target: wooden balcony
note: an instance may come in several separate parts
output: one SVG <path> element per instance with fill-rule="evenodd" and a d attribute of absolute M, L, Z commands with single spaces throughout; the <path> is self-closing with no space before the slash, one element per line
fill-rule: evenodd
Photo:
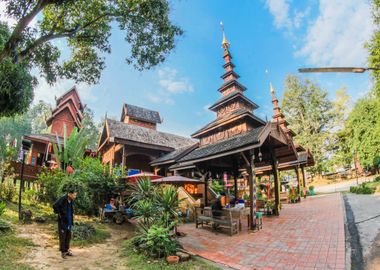
<path fill-rule="evenodd" d="M 26 164 L 24 166 L 24 180 L 31 181 L 33 181 L 37 179 L 37 175 L 42 172 L 42 166 L 34 166 Z M 21 162 L 12 161 L 11 164 L 17 179 L 20 179 L 21 170 L 22 164 Z"/>

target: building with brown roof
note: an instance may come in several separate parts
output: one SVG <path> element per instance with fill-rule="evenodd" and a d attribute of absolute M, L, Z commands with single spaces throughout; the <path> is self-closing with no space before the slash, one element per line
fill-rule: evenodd
<path fill-rule="evenodd" d="M 47 119 L 46 123 L 48 127 L 48 133 L 44 134 L 32 134 L 24 135 L 24 138 L 29 140 L 32 142 L 32 146 L 26 159 L 25 174 L 25 180 L 32 180 L 36 179 L 36 175 L 40 172 L 43 165 L 49 166 L 52 159 L 53 151 L 52 144 L 57 143 L 63 143 L 64 131 L 64 126 L 66 126 L 66 135 L 69 136 L 74 128 L 82 129 L 83 112 L 85 107 L 82 102 L 75 86 L 56 99 L 56 106 L 52 111 L 51 116 Z M 14 162 L 13 165 L 17 174 L 20 170 L 21 163 Z"/>
<path fill-rule="evenodd" d="M 163 122 L 158 112 L 133 105 L 127 104 L 123 104 L 121 117 L 119 121 L 106 118 L 99 142 L 98 153 L 102 157 L 102 162 L 111 166 L 120 165 L 124 166 L 128 170 L 133 171 L 137 170 L 143 172 L 148 172 L 152 171 L 152 167 L 150 166 L 150 162 L 168 153 L 174 153 L 180 149 L 192 146 L 196 143 L 191 139 L 157 130 L 157 125 Z"/>

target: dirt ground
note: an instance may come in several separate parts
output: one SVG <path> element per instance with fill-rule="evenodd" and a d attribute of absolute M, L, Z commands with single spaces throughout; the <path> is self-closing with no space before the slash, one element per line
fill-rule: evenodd
<path fill-rule="evenodd" d="M 132 234 L 131 229 L 126 225 L 121 226 L 115 225 L 110 225 L 108 229 L 112 236 L 103 243 L 85 247 L 75 247 L 71 248 L 74 255 L 73 257 L 62 258 L 58 249 L 58 240 L 53 237 L 52 232 L 52 224 L 34 224 L 18 226 L 18 236 L 31 239 L 36 246 L 32 248 L 22 262 L 36 269 L 58 269 L 127 269 L 123 264 L 120 254 L 122 241 L 129 238 Z"/>

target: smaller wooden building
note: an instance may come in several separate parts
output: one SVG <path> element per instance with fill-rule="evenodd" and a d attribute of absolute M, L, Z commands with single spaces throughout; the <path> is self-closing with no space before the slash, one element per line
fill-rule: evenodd
<path fill-rule="evenodd" d="M 51 116 L 47 119 L 46 123 L 48 127 L 48 132 L 44 134 L 30 134 L 24 135 L 24 138 L 29 140 L 32 142 L 32 146 L 26 158 L 24 175 L 26 180 L 35 180 L 37 175 L 41 170 L 41 166 L 50 166 L 53 158 L 53 149 L 52 144 L 57 143 L 63 143 L 64 131 L 64 126 L 66 126 L 66 132 L 68 137 L 75 127 L 79 129 L 82 129 L 83 112 L 85 107 L 82 102 L 75 86 L 56 99 L 56 106 L 52 111 Z M 21 163 L 17 162 L 13 162 L 14 172 L 20 173 Z"/>
<path fill-rule="evenodd" d="M 105 120 L 99 143 L 98 152 L 102 159 L 103 163 L 108 164 L 112 167 L 116 165 L 124 166 L 129 171 L 151 172 L 154 169 L 150 166 L 150 162 L 168 153 L 175 153 L 180 150 L 191 146 L 195 144 L 194 140 L 173 134 L 157 131 L 157 124 L 163 123 L 159 112 L 128 104 L 123 104 L 120 121 L 114 120 L 107 118 Z"/>

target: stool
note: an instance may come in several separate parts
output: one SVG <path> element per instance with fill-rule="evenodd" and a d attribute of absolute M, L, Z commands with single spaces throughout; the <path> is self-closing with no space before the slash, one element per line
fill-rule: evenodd
<path fill-rule="evenodd" d="M 256 229 L 258 230 L 262 229 L 263 221 L 263 213 L 261 212 L 256 212 Z"/>

